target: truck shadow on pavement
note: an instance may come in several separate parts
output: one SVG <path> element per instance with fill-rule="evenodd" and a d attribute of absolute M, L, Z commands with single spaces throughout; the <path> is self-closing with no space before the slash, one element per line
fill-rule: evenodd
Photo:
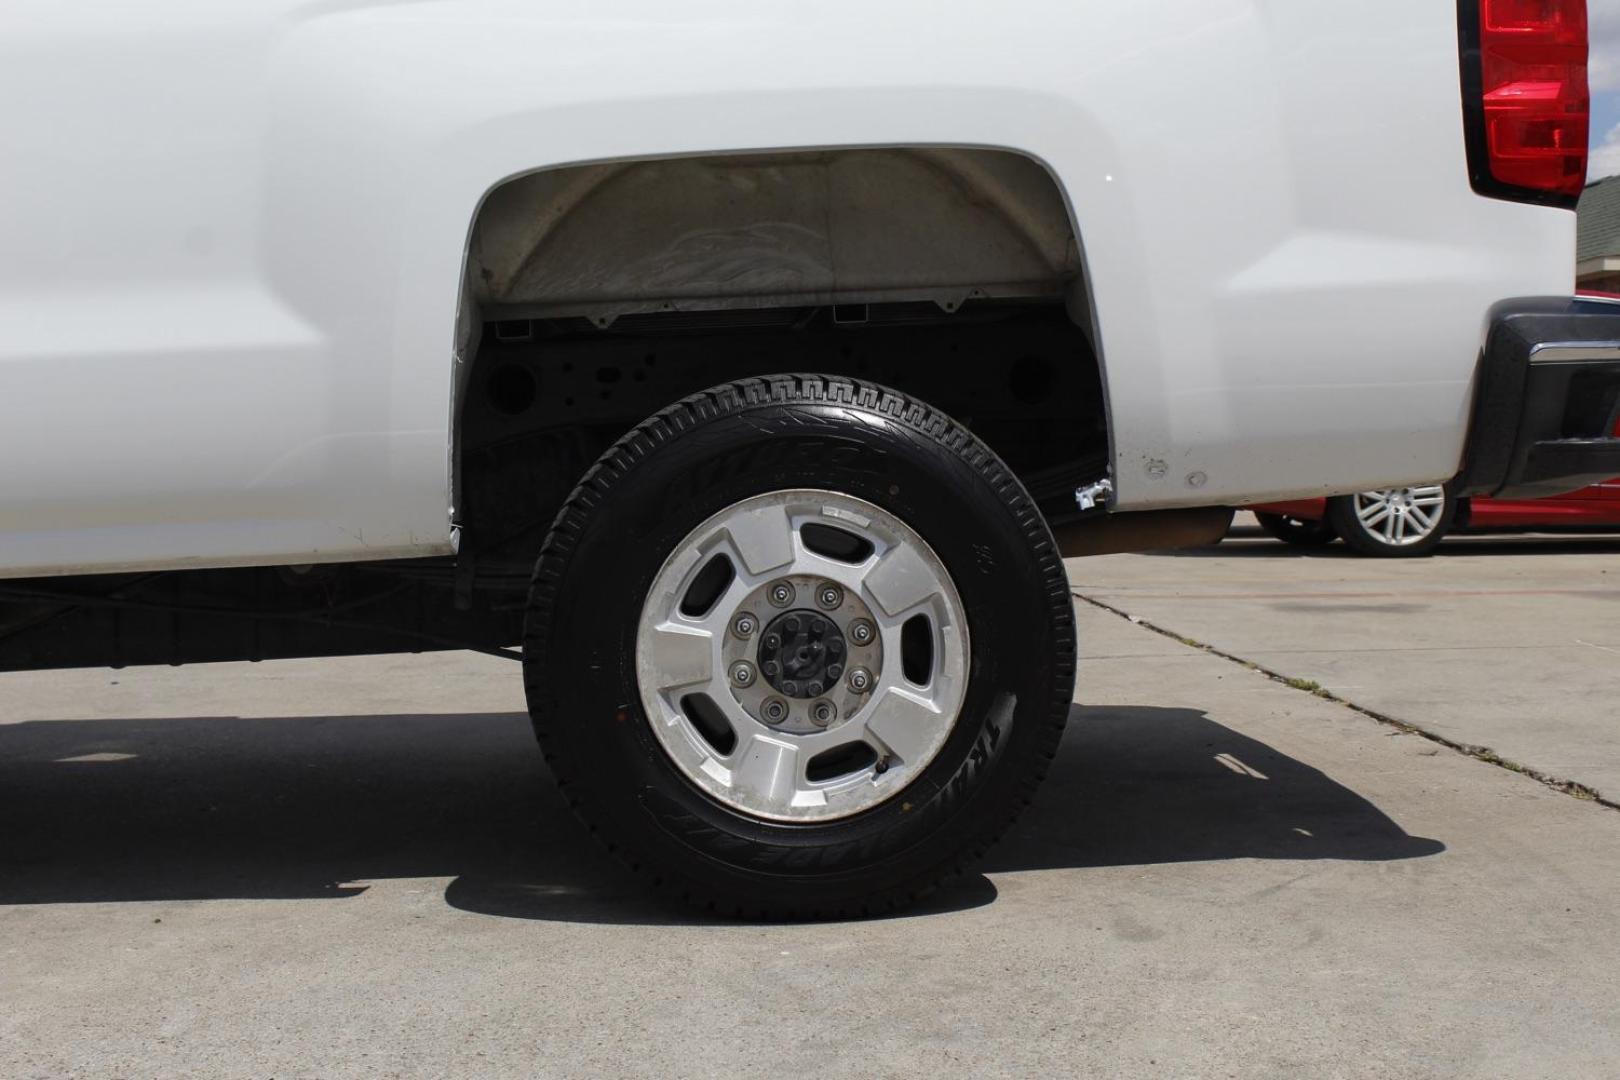
<path fill-rule="evenodd" d="M 0 905 L 245 898 L 352 898 L 389 879 L 453 877 L 445 901 L 468 912 L 531 919 L 648 924 L 712 921 L 651 899 L 583 834 L 550 784 L 521 714 L 49 721 L 0 724 Z M 1437 854 L 1442 843 L 1410 836 L 1372 804 L 1319 771 L 1189 710 L 1145 707 L 1077 708 L 1042 795 L 984 867 L 993 872 L 1240 858 L 1394 860 Z M 907 917 L 984 905 L 997 897 L 990 879 L 975 873 Z"/>

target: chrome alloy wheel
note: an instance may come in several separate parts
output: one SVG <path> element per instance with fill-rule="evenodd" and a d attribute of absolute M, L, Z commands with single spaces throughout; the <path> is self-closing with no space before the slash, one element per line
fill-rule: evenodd
<path fill-rule="evenodd" d="M 1445 505 L 1445 494 L 1442 485 L 1427 485 L 1366 492 L 1353 496 L 1353 507 L 1357 517 L 1367 532 L 1392 546 L 1401 547 L 1420 543 L 1432 535 L 1441 522 Z"/>
<path fill-rule="evenodd" d="M 866 501 L 832 492 L 802 489 L 754 496 L 717 513 L 679 542 L 654 579 L 641 613 L 636 642 L 636 670 L 642 706 L 661 745 L 688 780 L 722 804 L 765 820 L 815 823 L 843 819 L 879 804 L 906 786 L 938 753 L 952 730 L 966 693 L 969 639 L 960 597 L 943 564 L 922 537 L 894 515 Z"/>

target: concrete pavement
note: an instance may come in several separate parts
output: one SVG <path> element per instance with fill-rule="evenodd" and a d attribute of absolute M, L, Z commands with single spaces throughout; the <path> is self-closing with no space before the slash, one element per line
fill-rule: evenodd
<path fill-rule="evenodd" d="M 1081 703 L 1039 802 L 977 876 L 906 917 L 858 923 L 761 927 L 698 920 L 646 900 L 593 848 L 563 811 L 528 740 L 515 665 L 465 654 L 1 677 L 0 697 L 0 1076 L 183 1077 L 945 1075 L 1612 1077 L 1620 1049 L 1620 814 L 1412 736 L 1085 605 Z"/>
<path fill-rule="evenodd" d="M 1458 743 L 1482 747 L 1543 774 L 1584 785 L 1620 803 L 1620 536 L 1520 535 L 1453 537 L 1427 559 L 1385 560 L 1356 556 L 1340 544 L 1318 550 L 1288 547 L 1240 524 L 1232 537 L 1214 549 L 1070 561 L 1077 593 L 1289 677 L 1315 682 L 1340 697 Z"/>

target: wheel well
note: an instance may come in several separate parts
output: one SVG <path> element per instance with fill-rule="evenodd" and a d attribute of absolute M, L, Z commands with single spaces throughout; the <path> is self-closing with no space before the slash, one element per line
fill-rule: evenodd
<path fill-rule="evenodd" d="M 510 179 L 488 194 L 471 232 L 468 292 L 486 320 L 584 315 L 603 327 L 623 315 L 912 300 L 930 300 L 949 311 L 977 298 L 1062 298 L 1080 274 L 1080 254 L 1065 201 L 1050 173 L 1033 159 L 1009 151 L 953 148 L 876 148 L 630 161 L 547 170 Z"/>
<path fill-rule="evenodd" d="M 1062 192 L 1043 165 L 1014 151 L 955 148 L 874 148 L 616 162 L 543 171 L 511 179 L 489 193 L 471 229 L 462 317 L 456 412 L 456 512 L 465 559 L 502 564 L 514 574 L 532 558 L 564 497 L 598 455 L 635 423 L 680 397 L 730 379 L 797 371 L 848 375 L 894 386 L 951 413 L 997 450 L 1039 498 L 1044 484 L 1060 509 L 1078 471 L 1100 476 L 1108 454 L 1105 409 L 1080 246 Z"/>

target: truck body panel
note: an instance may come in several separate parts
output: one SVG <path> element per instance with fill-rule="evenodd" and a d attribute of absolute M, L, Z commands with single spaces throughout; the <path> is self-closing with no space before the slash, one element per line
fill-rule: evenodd
<path fill-rule="evenodd" d="M 454 401 L 468 336 L 464 281 L 469 231 L 483 201 L 502 182 L 537 170 L 609 161 L 858 147 L 987 147 L 1024 153 L 1051 172 L 1069 209 L 1083 269 L 1070 308 L 1089 323 L 1104 370 L 1118 510 L 1275 500 L 1435 479 L 1458 471 L 1485 313 L 1501 297 L 1569 293 L 1575 256 L 1572 213 L 1476 197 L 1465 169 L 1455 6 L 1446 0 L 1039 2 L 1001 8 L 831 1 L 815 10 L 714 0 L 675 5 L 613 0 L 582 10 L 510 0 L 391 2 L 158 0 L 114 10 L 14 0 L 0 42 L 0 483 L 0 576 L 19 577 L 139 569 L 311 563 L 443 554 L 454 550 Z"/>

